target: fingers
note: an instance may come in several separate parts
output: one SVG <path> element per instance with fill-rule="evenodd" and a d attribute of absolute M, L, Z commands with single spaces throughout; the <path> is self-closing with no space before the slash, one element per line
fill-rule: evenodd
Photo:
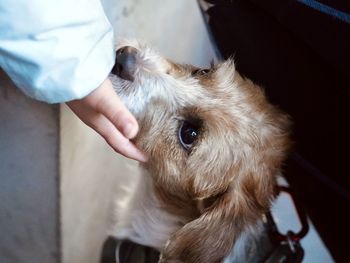
<path fill-rule="evenodd" d="M 147 156 L 138 149 L 129 139 L 134 138 L 138 131 L 138 125 L 136 120 L 123 104 L 115 92 L 109 79 L 107 79 L 100 87 L 84 98 L 80 100 L 76 100 L 66 103 L 78 117 L 86 124 L 92 128 L 101 135 L 114 150 L 126 157 L 143 162 L 147 161 Z"/>
<path fill-rule="evenodd" d="M 128 158 L 143 162 L 147 162 L 147 158 L 144 153 L 139 150 L 132 142 L 123 136 L 113 124 L 106 118 L 102 115 L 100 115 L 96 118 L 95 118 L 91 124 L 92 128 L 101 135 L 112 148 L 119 153 Z"/>
<path fill-rule="evenodd" d="M 134 117 L 124 105 L 120 100 L 113 88 L 111 83 L 109 79 L 105 79 L 107 80 L 102 84 L 100 88 L 95 91 L 96 93 L 92 96 L 96 101 L 91 102 L 94 106 L 96 110 L 102 114 L 111 121 L 114 126 L 120 131 L 121 131 L 126 138 L 130 139 L 135 137 L 138 131 L 138 125 L 136 120 Z"/>
<path fill-rule="evenodd" d="M 94 130 L 101 135 L 112 148 L 117 152 L 128 158 L 143 162 L 147 161 L 146 155 L 140 151 L 137 147 L 121 134 L 115 126 L 104 116 L 91 108 L 81 105 L 81 101 L 78 100 L 67 103 L 67 104 L 71 109 L 83 122 Z"/>

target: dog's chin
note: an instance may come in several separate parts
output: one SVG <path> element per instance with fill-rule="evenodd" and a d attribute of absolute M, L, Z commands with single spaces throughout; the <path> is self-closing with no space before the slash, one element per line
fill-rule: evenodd
<path fill-rule="evenodd" d="M 111 81 L 114 89 L 118 95 L 124 97 L 134 92 L 136 88 L 133 81 L 127 80 L 124 79 L 112 73 L 110 73 L 109 78 Z"/>
<path fill-rule="evenodd" d="M 111 73 L 109 77 L 112 83 L 114 89 L 118 95 L 122 102 L 133 115 L 138 119 L 144 110 L 146 103 L 147 93 L 146 95 L 135 81 L 124 80 L 116 75 Z"/>

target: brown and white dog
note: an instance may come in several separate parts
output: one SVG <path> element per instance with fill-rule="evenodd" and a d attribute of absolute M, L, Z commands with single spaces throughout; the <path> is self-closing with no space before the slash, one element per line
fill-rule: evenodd
<path fill-rule="evenodd" d="M 267 102 L 263 91 L 249 80 L 241 77 L 236 70 L 232 60 L 213 66 L 209 69 L 200 69 L 194 66 L 177 64 L 162 57 L 149 48 L 136 42 L 124 42 L 118 46 L 116 64 L 110 77 L 120 97 L 139 122 L 140 130 L 134 141 L 139 148 L 146 152 L 149 158 L 148 162 L 141 165 L 143 175 L 125 209 L 117 212 L 125 215 L 116 224 L 114 235 L 121 239 L 126 239 L 158 249 L 161 253 L 159 262 L 210 263 L 222 262 L 233 251 L 233 261 L 245 262 L 237 247 L 251 247 L 250 238 L 275 196 L 276 178 L 286 157 L 289 146 L 288 132 L 289 128 L 289 118 Z"/>

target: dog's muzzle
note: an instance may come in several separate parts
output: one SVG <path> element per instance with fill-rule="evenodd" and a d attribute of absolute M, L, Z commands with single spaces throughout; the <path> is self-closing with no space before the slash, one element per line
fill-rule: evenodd
<path fill-rule="evenodd" d="M 130 46 L 126 46 L 121 48 L 116 51 L 116 57 L 115 64 L 112 70 L 112 73 L 125 80 L 132 81 L 134 80 L 134 76 L 136 69 L 136 56 L 138 52 L 139 51 L 135 48 Z"/>

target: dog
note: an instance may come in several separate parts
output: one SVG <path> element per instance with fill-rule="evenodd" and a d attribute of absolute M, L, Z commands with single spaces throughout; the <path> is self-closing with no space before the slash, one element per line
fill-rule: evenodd
<path fill-rule="evenodd" d="M 110 76 L 114 87 L 123 102 L 139 121 L 140 130 L 133 142 L 148 155 L 148 161 L 140 165 L 142 175 L 126 207 L 117 211 L 123 215 L 115 225 L 114 236 L 120 239 L 127 239 L 142 245 L 153 247 L 160 251 L 159 263 L 213 263 L 222 262 L 234 250 L 232 257 L 234 262 L 246 262 L 239 251 L 239 247 L 245 246 L 252 253 L 251 237 L 257 232 L 264 213 L 269 210 L 272 201 L 276 194 L 276 178 L 290 149 L 289 131 L 290 127 L 289 117 L 268 102 L 262 89 L 248 79 L 242 77 L 236 70 L 232 59 L 204 69 L 189 65 L 179 64 L 164 58 L 147 46 L 134 41 L 124 41 L 117 46 L 116 63 Z"/>

